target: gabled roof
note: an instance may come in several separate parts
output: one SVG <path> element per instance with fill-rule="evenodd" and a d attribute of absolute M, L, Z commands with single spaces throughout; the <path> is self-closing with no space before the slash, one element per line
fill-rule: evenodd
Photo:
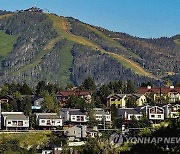
<path fill-rule="evenodd" d="M 146 87 L 141 87 L 139 88 L 135 91 L 139 94 L 152 93 L 160 93 L 160 88 L 154 87 L 153 87 L 150 89 L 149 89 Z"/>
<path fill-rule="evenodd" d="M 125 113 L 125 112 L 129 114 L 141 114 L 134 108 L 119 108 L 118 111 L 118 115 L 124 115 Z"/>
<path fill-rule="evenodd" d="M 152 88 L 144 87 L 140 87 L 135 91 L 140 94 L 151 93 L 157 93 L 155 94 L 164 93 L 171 93 L 169 92 L 176 93 L 180 93 L 180 87 L 160 87 L 162 88 L 158 87 L 150 87 Z"/>
<path fill-rule="evenodd" d="M 36 117 L 39 119 L 60 119 L 60 117 L 56 114 L 58 113 L 36 113 Z"/>
<path fill-rule="evenodd" d="M 61 118 L 57 115 L 40 115 L 39 114 L 38 119 L 59 119 Z"/>
<path fill-rule="evenodd" d="M 23 112 L 2 112 L 2 116 L 5 117 L 7 118 L 5 119 L 14 120 L 29 120 L 29 118 L 25 116 Z"/>
<path fill-rule="evenodd" d="M 75 95 L 78 96 L 83 96 L 90 95 L 90 92 L 88 91 L 75 91 Z"/>
<path fill-rule="evenodd" d="M 89 91 L 81 90 L 64 90 L 57 92 L 57 95 L 66 96 L 70 96 L 74 95 L 79 96 L 83 96 L 90 95 L 90 92 Z"/>
<path fill-rule="evenodd" d="M 37 100 L 39 100 L 43 101 L 44 100 L 43 96 L 37 95 L 31 95 L 31 101 L 33 102 Z"/>
<path fill-rule="evenodd" d="M 72 90 L 65 90 L 57 92 L 57 95 L 66 96 L 70 96 L 74 95 L 74 91 Z"/>
<path fill-rule="evenodd" d="M 76 111 L 70 111 L 69 114 L 72 115 L 85 115 L 87 114 L 82 112 L 78 110 Z"/>
<path fill-rule="evenodd" d="M 139 98 L 145 94 L 141 94 L 135 93 L 131 95 L 136 96 L 134 97 Z"/>
<path fill-rule="evenodd" d="M 125 94 L 110 94 L 107 98 L 107 99 L 112 98 L 120 98 L 121 99 L 127 95 Z"/>

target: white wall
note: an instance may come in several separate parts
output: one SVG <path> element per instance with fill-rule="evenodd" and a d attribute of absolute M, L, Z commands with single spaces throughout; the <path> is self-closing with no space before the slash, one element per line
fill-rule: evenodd
<path fill-rule="evenodd" d="M 38 124 L 39 122 L 39 126 L 62 126 L 62 119 L 39 119 Z M 50 124 L 47 124 L 48 123 Z"/>
<path fill-rule="evenodd" d="M 17 128 L 24 127 L 29 127 L 29 120 L 6 120 L 5 123 L 6 127 L 19 127 Z M 23 122 L 23 125 L 22 126 L 18 125 L 18 121 L 19 123 L 22 122 Z"/>
<path fill-rule="evenodd" d="M 72 122 L 87 122 L 87 116 L 86 115 L 72 115 L 70 116 L 70 121 L 72 121 Z M 81 117 L 84 117 L 81 119 Z M 80 117 L 80 118 L 79 117 Z M 78 120 L 79 119 L 79 120 Z"/>

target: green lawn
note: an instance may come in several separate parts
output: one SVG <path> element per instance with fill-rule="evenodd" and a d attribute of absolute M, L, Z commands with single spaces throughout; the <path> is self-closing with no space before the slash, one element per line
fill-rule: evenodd
<path fill-rule="evenodd" d="M 12 51 L 13 47 L 14 43 L 15 44 L 17 40 L 17 36 L 13 35 L 9 35 L 5 33 L 5 31 L 0 30 L 0 55 L 1 57 L 5 57 Z"/>

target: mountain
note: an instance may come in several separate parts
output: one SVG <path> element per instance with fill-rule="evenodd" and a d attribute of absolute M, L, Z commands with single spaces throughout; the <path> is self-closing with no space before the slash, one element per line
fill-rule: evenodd
<path fill-rule="evenodd" d="M 115 80 L 133 80 L 137 85 L 148 81 L 155 82 L 159 79 L 163 78 L 176 76 L 176 80 L 179 75 L 180 65 L 180 36 L 177 35 L 170 38 L 164 37 L 156 39 L 147 39 L 134 37 L 124 33 L 113 32 L 100 27 L 89 25 L 71 17 L 65 17 L 50 13 L 44 13 L 41 9 L 35 8 L 29 8 L 31 9 L 16 11 L 17 12 L 0 11 L 0 59 L 1 63 L 0 68 L 0 84 L 8 82 L 26 82 L 32 86 L 36 85 L 38 81 L 43 80 L 64 86 L 68 83 L 73 83 L 76 85 L 80 85 L 88 76 L 92 76 L 98 85 Z"/>

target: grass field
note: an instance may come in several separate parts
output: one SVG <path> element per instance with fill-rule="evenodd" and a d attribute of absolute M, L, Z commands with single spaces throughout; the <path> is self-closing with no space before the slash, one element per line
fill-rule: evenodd
<path fill-rule="evenodd" d="M 85 24 L 83 25 L 92 31 L 96 34 L 103 38 L 103 39 L 107 41 L 111 44 L 115 45 L 116 46 L 127 52 L 128 54 L 137 59 L 142 59 L 140 57 L 131 51 L 122 46 L 119 42 L 116 41 L 112 38 L 111 38 L 103 33 L 97 29 L 89 25 L 85 25 Z"/>
<path fill-rule="evenodd" d="M 5 57 L 12 51 L 13 47 L 14 43 L 15 44 L 17 40 L 17 36 L 13 35 L 9 35 L 5 33 L 5 31 L 0 30 L 0 55 L 1 57 Z"/>
<path fill-rule="evenodd" d="M 95 43 L 83 37 L 74 35 L 69 32 L 70 26 L 67 21 L 64 17 L 60 17 L 50 14 L 48 14 L 49 18 L 53 21 L 53 28 L 58 32 L 59 36 L 59 37 L 64 38 L 71 41 L 75 43 L 79 43 L 80 44 L 89 46 L 94 49 L 96 50 L 100 50 L 103 54 L 104 53 L 108 54 L 119 61 L 123 66 L 127 68 L 131 68 L 133 72 L 134 72 L 140 75 L 147 76 L 152 78 L 156 78 L 155 76 L 144 69 L 139 65 L 131 60 L 121 55 L 106 51 L 100 47 Z M 120 47 L 121 47 L 118 42 L 115 41 L 104 34 L 96 29 L 92 27 L 87 25 L 88 27 L 89 28 L 97 34 L 114 44 L 119 46 Z M 133 54 L 134 58 L 140 58 L 135 54 Z M 129 51 L 126 49 L 127 51 L 132 53 L 133 52 Z"/>

